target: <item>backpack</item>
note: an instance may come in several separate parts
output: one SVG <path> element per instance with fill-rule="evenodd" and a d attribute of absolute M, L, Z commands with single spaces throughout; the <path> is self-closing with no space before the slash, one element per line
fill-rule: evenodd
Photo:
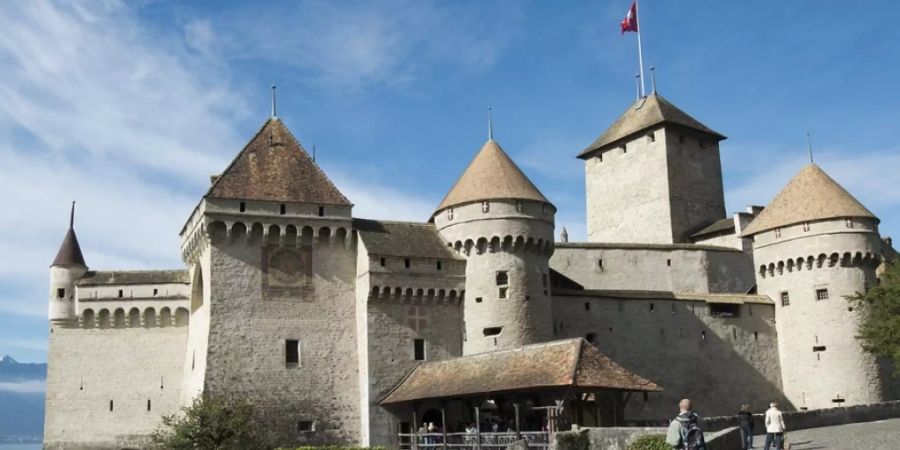
<path fill-rule="evenodd" d="M 682 428 L 681 433 L 683 448 L 685 450 L 706 450 L 705 442 L 703 433 L 696 421 L 692 421 L 687 423 L 682 423 Z"/>

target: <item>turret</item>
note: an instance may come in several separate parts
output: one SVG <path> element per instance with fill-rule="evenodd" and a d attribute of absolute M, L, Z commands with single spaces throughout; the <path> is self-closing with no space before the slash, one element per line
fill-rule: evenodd
<path fill-rule="evenodd" d="M 463 352 L 469 354 L 511 348 L 552 339 L 552 326 L 548 262 L 553 250 L 555 208 L 540 192 L 493 139 L 489 139 L 438 207 L 432 218 L 445 241 L 467 259 L 464 307 L 465 333 Z"/>
<path fill-rule="evenodd" d="M 859 317 L 845 297 L 868 290 L 875 282 L 875 271 L 880 261 L 881 240 L 878 233 L 878 218 L 814 163 L 802 169 L 746 229 L 742 235 L 753 238 L 753 255 L 757 273 L 758 292 L 769 296 L 775 303 L 782 381 L 784 393 L 796 408 L 822 408 L 879 402 L 884 396 L 880 368 L 875 358 L 863 350 L 856 338 Z"/>
<path fill-rule="evenodd" d="M 76 320 L 76 311 L 75 282 L 87 273 L 87 267 L 74 230 L 74 212 L 75 202 L 73 202 L 70 214 L 70 224 L 56 257 L 50 267 L 49 319 L 52 323 L 63 324 L 70 323 Z"/>
<path fill-rule="evenodd" d="M 654 93 L 636 101 L 601 135 L 577 156 L 585 161 L 587 211 L 587 237 L 589 242 L 671 244 L 689 242 L 692 234 L 725 217 L 724 199 L 719 144 L 725 137 L 696 120 L 658 94 Z"/>

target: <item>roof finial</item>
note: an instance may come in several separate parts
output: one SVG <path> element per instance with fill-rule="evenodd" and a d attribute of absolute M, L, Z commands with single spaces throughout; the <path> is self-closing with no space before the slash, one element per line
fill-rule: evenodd
<path fill-rule="evenodd" d="M 312 157 L 314 163 L 316 160 L 316 146 L 314 143 L 312 147 L 313 152 Z"/>
<path fill-rule="evenodd" d="M 73 201 L 72 202 L 70 214 L 70 229 L 74 229 L 74 223 L 75 203 L 77 202 Z"/>
<path fill-rule="evenodd" d="M 276 93 L 277 85 L 273 84 L 272 86 L 271 84 L 272 94 L 271 116 L 273 118 L 277 118 L 276 99 Z"/>
<path fill-rule="evenodd" d="M 810 164 L 814 164 L 813 153 L 811 137 L 811 133 L 807 132 L 806 134 L 808 143 L 808 149 Z"/>
<path fill-rule="evenodd" d="M 636 81 L 636 90 L 637 88 L 636 96 L 636 100 L 640 100 L 642 98 L 641 91 L 641 77 L 639 73 L 636 73 L 635 77 Z"/>
<path fill-rule="evenodd" d="M 560 241 L 567 244 L 569 237 L 567 230 L 564 226 L 560 235 Z"/>
<path fill-rule="evenodd" d="M 651 85 L 652 89 L 651 94 L 655 94 L 657 90 L 656 85 L 655 69 L 655 65 L 651 64 L 650 70 L 651 74 Z"/>
<path fill-rule="evenodd" d="M 489 107 L 488 110 L 489 114 L 488 129 L 488 134 L 489 140 L 493 140 L 493 133 L 492 112 L 492 107 Z"/>

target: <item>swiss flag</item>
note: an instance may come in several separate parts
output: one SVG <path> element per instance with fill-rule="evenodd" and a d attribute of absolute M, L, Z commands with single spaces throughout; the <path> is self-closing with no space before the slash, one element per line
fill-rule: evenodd
<path fill-rule="evenodd" d="M 621 23 L 621 30 L 622 34 L 628 31 L 634 32 L 638 32 L 638 24 L 637 11 L 636 0 L 630 8 Z"/>

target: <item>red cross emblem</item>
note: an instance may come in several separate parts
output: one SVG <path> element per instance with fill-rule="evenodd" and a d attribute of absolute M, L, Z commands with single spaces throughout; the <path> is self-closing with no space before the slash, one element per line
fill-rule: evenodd
<path fill-rule="evenodd" d="M 427 325 L 426 315 L 422 312 L 420 307 L 416 306 L 412 306 L 407 309 L 407 318 L 408 324 L 414 331 L 419 332 L 425 329 Z"/>

